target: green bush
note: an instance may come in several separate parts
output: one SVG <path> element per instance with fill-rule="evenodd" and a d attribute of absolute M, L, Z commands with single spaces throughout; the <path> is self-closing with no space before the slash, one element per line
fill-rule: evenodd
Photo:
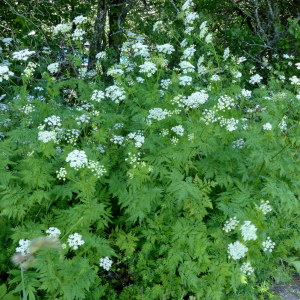
<path fill-rule="evenodd" d="M 50 62 L 39 61 L 35 52 L 26 59 L 13 59 L 9 69 L 15 73 L 3 78 L 2 85 L 6 95 L 0 106 L 1 139 L 0 146 L 0 199 L 1 221 L 9 229 L 1 232 L 1 258 L 1 279 L 10 283 L 10 289 L 28 299 L 164 299 L 208 299 L 253 299 L 266 296 L 260 287 L 272 280 L 281 281 L 289 264 L 299 270 L 299 193 L 299 102 L 298 87 L 300 80 L 296 76 L 289 81 L 272 66 L 267 77 L 260 77 L 257 71 L 244 66 L 243 58 L 232 55 L 228 48 L 220 56 L 215 49 L 208 24 L 196 17 L 193 22 L 188 0 L 181 14 L 186 28 L 192 25 L 195 29 L 185 33 L 185 42 L 178 48 L 175 43 L 152 49 L 135 36 L 130 35 L 124 55 L 128 60 L 102 74 L 100 61 L 95 72 L 89 73 L 82 69 L 81 58 L 85 53 L 80 40 L 75 41 L 65 32 L 66 47 L 75 47 L 79 54 L 48 68 Z M 170 52 L 182 57 L 180 66 L 167 66 Z M 22 270 L 15 270 L 10 261 L 15 252 L 22 252 L 13 257 Z M 111 85 L 105 85 L 107 75 L 111 76 Z M 11 58 L 9 50 L 2 56 Z M 2 73 L 8 71 L 2 66 Z M 53 238 L 41 238 L 47 235 Z"/>

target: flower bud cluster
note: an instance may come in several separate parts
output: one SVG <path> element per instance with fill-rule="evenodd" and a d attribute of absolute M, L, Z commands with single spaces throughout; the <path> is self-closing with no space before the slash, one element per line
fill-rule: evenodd
<path fill-rule="evenodd" d="M 32 62 L 29 62 L 22 74 L 23 75 L 27 77 L 28 78 L 30 78 L 33 74 L 35 70 L 39 65 Z"/>
<path fill-rule="evenodd" d="M 140 157 L 141 153 L 138 152 L 137 154 L 134 154 L 130 152 L 128 154 L 129 157 L 124 160 L 127 161 L 128 161 L 130 165 L 132 165 L 133 168 L 137 168 L 137 167 L 140 163 Z"/>

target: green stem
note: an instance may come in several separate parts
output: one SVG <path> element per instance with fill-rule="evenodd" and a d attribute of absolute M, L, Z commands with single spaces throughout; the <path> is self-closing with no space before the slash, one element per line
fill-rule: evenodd
<path fill-rule="evenodd" d="M 26 292 L 24 278 L 24 273 L 23 275 L 24 271 L 24 270 L 25 269 L 21 268 L 21 272 L 22 284 L 23 296 L 23 300 L 27 300 L 27 296 Z"/>

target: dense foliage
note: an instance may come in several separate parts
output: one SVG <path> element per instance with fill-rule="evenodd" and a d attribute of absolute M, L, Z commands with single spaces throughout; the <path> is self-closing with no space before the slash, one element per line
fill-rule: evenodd
<path fill-rule="evenodd" d="M 300 80 L 297 76 L 300 68 L 295 53 L 262 53 L 263 67 L 241 53 L 219 45 L 213 23 L 203 17 L 192 1 L 188 0 L 173 8 L 179 12 L 167 21 L 157 20 L 136 27 L 137 32 L 152 29 L 148 36 L 127 31 L 126 40 L 122 45 L 120 63 L 114 64 L 117 55 L 108 47 L 95 55 L 95 69 L 88 68 L 89 49 L 85 39 L 91 20 L 79 15 L 69 23 L 58 24 L 49 31 L 54 47 L 42 48 L 44 38 L 36 32 L 17 42 L 8 36 L 1 40 L 0 89 L 0 220 L 1 224 L 0 295 L 2 299 L 153 299 L 269 299 L 271 282 L 290 279 L 291 266 L 300 271 L 299 253 L 300 247 L 299 235 L 300 193 L 299 138 Z"/>

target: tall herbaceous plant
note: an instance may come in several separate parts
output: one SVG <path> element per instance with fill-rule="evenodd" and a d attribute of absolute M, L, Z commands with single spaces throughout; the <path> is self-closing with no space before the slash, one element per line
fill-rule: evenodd
<path fill-rule="evenodd" d="M 57 58 L 46 49 L 14 49 L 13 41 L 2 46 L 0 73 L 1 88 L 0 117 L 0 201 L 1 245 L 0 268 L 3 292 L 24 299 L 188 299 L 254 299 L 268 283 L 288 277 L 287 265 L 299 267 L 299 192 L 299 107 L 299 66 L 293 64 L 294 76 L 286 80 L 283 72 L 270 71 L 268 78 L 261 76 L 259 68 L 250 68 L 246 57 L 233 55 L 229 48 L 216 48 L 211 25 L 196 12 L 192 1 L 188 0 L 182 6 L 175 25 L 158 20 L 153 27 L 153 35 L 157 34 L 166 42 L 156 45 L 146 43 L 148 39 L 128 31 L 128 39 L 123 46 L 121 62 L 104 70 L 101 64 L 110 57 L 105 51 L 98 53 L 95 69 L 88 70 L 84 64 L 86 52 L 84 24 L 87 20 L 82 16 L 76 18 L 73 23 L 61 24 L 52 29 L 53 38 L 63 43 L 64 49 L 73 49 L 76 54 Z M 175 28 L 182 31 L 181 41 L 176 38 Z M 173 54 L 180 58 L 170 64 Z M 165 35 L 167 28 L 174 28 Z"/>

